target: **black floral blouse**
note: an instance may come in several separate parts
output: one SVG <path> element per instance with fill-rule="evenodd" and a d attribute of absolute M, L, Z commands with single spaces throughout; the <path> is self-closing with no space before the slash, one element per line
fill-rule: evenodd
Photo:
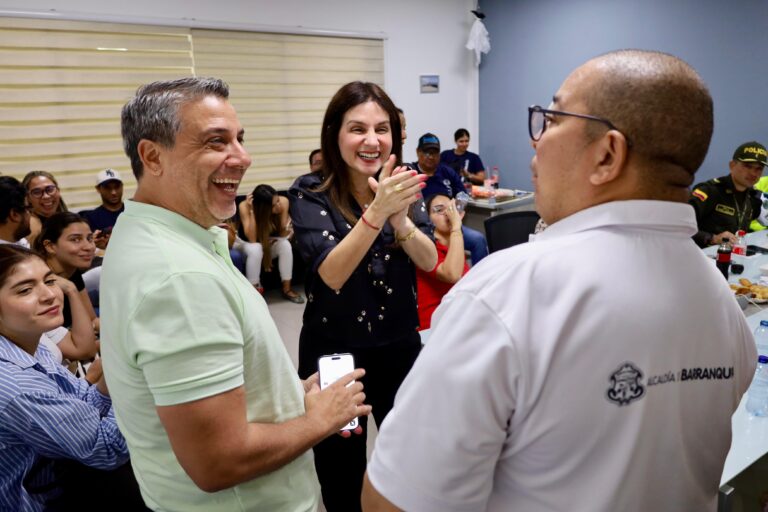
<path fill-rule="evenodd" d="M 289 190 L 290 212 L 298 248 L 308 267 L 306 283 L 307 304 L 304 315 L 303 335 L 315 333 L 324 338 L 334 338 L 350 347 L 365 347 L 385 345 L 409 335 L 418 328 L 415 268 L 409 257 L 396 242 L 393 228 L 387 222 L 366 255 L 340 290 L 332 290 L 322 281 L 317 270 L 326 257 L 353 227 L 332 205 L 327 194 L 313 191 L 321 182 L 321 178 L 315 174 L 299 177 Z M 421 231 L 433 239 L 433 228 L 422 200 L 411 207 L 410 217 Z M 362 213 L 352 201 L 358 219 Z"/>

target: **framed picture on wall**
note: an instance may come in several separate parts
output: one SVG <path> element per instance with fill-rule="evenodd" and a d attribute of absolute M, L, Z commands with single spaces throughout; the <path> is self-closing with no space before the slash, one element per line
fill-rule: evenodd
<path fill-rule="evenodd" d="M 439 75 L 420 75 L 420 91 L 422 94 L 427 93 L 439 93 Z"/>

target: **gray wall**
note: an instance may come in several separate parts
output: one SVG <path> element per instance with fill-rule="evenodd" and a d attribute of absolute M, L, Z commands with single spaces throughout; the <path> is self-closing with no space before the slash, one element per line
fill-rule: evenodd
<path fill-rule="evenodd" d="M 491 37 L 491 52 L 484 59 L 480 68 L 480 153 L 486 166 L 499 165 L 502 175 L 502 186 L 531 189 L 529 164 L 533 153 L 527 133 L 527 107 L 532 104 L 548 105 L 554 92 L 573 69 L 591 57 L 614 49 L 637 48 L 664 51 L 683 58 L 701 74 L 711 91 L 715 108 L 715 130 L 708 155 L 697 175 L 697 181 L 727 174 L 727 163 L 738 145 L 751 139 L 768 144 L 768 1 L 764 0 L 739 0 L 731 2 L 714 0 L 482 0 L 481 7 L 487 15 L 485 22 Z"/>

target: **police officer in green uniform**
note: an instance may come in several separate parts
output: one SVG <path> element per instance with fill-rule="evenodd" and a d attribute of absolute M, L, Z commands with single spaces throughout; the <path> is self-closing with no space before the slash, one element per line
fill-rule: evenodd
<path fill-rule="evenodd" d="M 699 230 L 693 240 L 701 247 L 721 243 L 723 238 L 733 239 L 738 230 L 748 231 L 751 221 L 759 216 L 761 207 L 760 193 L 753 188 L 762 175 L 763 170 L 768 160 L 768 153 L 765 147 L 757 142 L 752 141 L 743 144 L 737 148 L 729 165 L 730 174 L 694 186 L 689 202 L 695 210 Z"/>

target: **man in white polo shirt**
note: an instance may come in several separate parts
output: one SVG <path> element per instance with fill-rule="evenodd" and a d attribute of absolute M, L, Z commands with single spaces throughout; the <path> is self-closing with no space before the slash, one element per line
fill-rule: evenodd
<path fill-rule="evenodd" d="M 123 142 L 139 186 L 117 222 L 103 266 L 101 289 L 102 349 L 104 370 L 117 416 L 145 502 L 154 510 L 189 512 L 264 510 L 286 512 L 315 512 L 320 494 L 310 448 L 357 416 L 368 413 L 359 382 L 344 386 L 365 373 L 358 369 L 320 392 L 316 378 L 300 381 L 262 298 L 230 261 L 226 232 L 215 226 L 234 214 L 237 188 L 251 160 L 243 145 L 244 131 L 228 98 L 228 86 L 218 79 L 188 78 L 144 85 L 122 110 Z"/>
<path fill-rule="evenodd" d="M 549 227 L 530 242 L 489 256 L 451 290 L 435 314 L 430 339 L 403 385 L 377 439 L 363 494 L 363 510 L 454 511 L 647 511 L 716 510 L 718 484 L 731 438 L 731 416 L 754 373 L 756 350 L 749 328 L 725 281 L 690 238 L 697 230 L 694 212 L 686 202 L 693 178 L 707 151 L 713 127 L 712 100 L 703 81 L 690 66 L 669 54 L 632 50 L 609 53 L 589 61 L 567 77 L 548 108 L 529 108 L 529 128 L 535 155 L 531 163 L 537 209 Z"/>

